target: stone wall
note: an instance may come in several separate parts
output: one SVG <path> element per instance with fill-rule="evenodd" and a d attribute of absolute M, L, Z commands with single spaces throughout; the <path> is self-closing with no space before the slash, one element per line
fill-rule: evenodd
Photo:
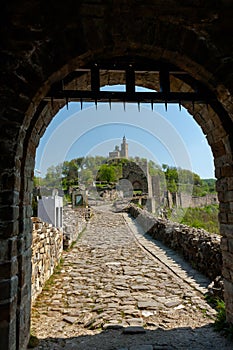
<path fill-rule="evenodd" d="M 32 276 L 31 280 L 32 288 L 32 302 L 35 301 L 36 297 L 40 294 L 46 282 L 53 273 L 61 258 L 63 250 L 68 248 L 72 243 L 77 240 L 79 234 L 83 231 L 90 216 L 90 208 L 82 208 L 72 209 L 72 206 L 66 206 L 64 209 L 64 225 L 63 230 L 53 227 L 52 224 L 46 223 L 36 216 L 32 218 L 33 227 L 32 236 Z"/>
<path fill-rule="evenodd" d="M 83 207 L 74 208 L 73 209 L 71 205 L 68 205 L 64 207 L 63 212 L 63 245 L 64 249 L 67 249 L 72 243 L 72 242 L 76 241 L 79 235 L 84 229 L 86 226 L 86 224 L 89 219 L 91 215 L 91 213 L 90 208 L 81 208 Z"/>
<path fill-rule="evenodd" d="M 61 259 L 61 255 L 63 250 L 63 235 L 62 231 L 54 227 L 50 224 L 43 222 L 37 216 L 31 219 L 33 223 L 32 240 L 32 276 L 31 280 L 32 286 L 32 301 L 35 301 L 36 297 L 40 294 L 45 283 L 53 273 L 55 268 Z"/>
<path fill-rule="evenodd" d="M 179 193 L 178 192 L 177 197 L 178 195 L 177 206 L 180 206 L 184 208 L 190 207 L 194 208 L 197 207 L 207 206 L 205 205 L 219 204 L 217 194 L 208 194 L 204 196 L 200 197 L 192 196 L 188 194 L 183 193 Z"/>
<path fill-rule="evenodd" d="M 129 213 L 135 218 L 137 218 L 137 223 L 154 238 L 162 242 L 169 247 L 179 252 L 183 256 L 185 260 L 191 263 L 194 267 L 212 280 L 214 280 L 217 276 L 221 276 L 222 272 L 222 256 L 220 248 L 220 236 L 215 234 L 211 234 L 202 229 L 192 228 L 188 226 L 162 219 L 158 219 L 148 212 L 133 205 L 129 206 Z"/>

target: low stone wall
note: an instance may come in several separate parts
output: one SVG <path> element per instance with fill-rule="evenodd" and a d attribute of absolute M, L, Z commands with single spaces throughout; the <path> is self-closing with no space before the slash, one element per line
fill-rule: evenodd
<path fill-rule="evenodd" d="M 86 224 L 91 215 L 90 208 L 80 208 L 74 209 L 70 206 L 65 206 L 63 213 L 64 217 L 63 222 L 63 230 L 53 227 L 52 224 L 42 222 L 40 218 L 36 217 L 32 218 L 33 227 L 32 236 L 32 276 L 31 280 L 32 286 L 32 302 L 34 302 L 36 298 L 41 292 L 46 282 L 54 272 L 54 269 L 60 261 L 63 250 L 69 247 L 73 242 L 77 240 L 78 236 L 86 226 Z"/>
<path fill-rule="evenodd" d="M 32 302 L 35 301 L 36 297 L 40 294 L 45 283 L 53 273 L 55 268 L 61 259 L 61 255 L 63 250 L 63 234 L 62 230 L 52 227 L 52 225 L 41 221 L 41 219 L 37 217 L 33 217 L 32 220 L 33 224 L 32 239 L 32 276 L 31 280 L 32 286 Z"/>
<path fill-rule="evenodd" d="M 68 205 L 63 208 L 63 245 L 64 249 L 65 249 L 69 248 L 72 243 L 76 241 L 79 235 L 83 230 L 86 226 L 87 222 L 90 218 L 91 214 L 90 208 L 84 208 L 78 207 L 73 209 L 71 205 Z"/>
<path fill-rule="evenodd" d="M 155 239 L 163 242 L 164 244 L 180 253 L 186 261 L 190 262 L 194 267 L 212 280 L 214 280 L 217 276 L 221 276 L 222 272 L 222 256 L 220 246 L 221 237 L 217 235 L 209 233 L 202 229 L 192 228 L 188 226 L 162 219 L 158 219 L 148 212 L 133 205 L 131 205 L 128 210 L 132 217 L 137 218 L 137 223 Z"/>

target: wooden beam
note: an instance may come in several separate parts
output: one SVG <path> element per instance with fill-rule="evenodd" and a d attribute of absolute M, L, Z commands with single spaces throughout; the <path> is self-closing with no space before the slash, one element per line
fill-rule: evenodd
<path fill-rule="evenodd" d="M 129 93 L 134 93 L 135 91 L 135 72 L 133 68 L 132 67 L 128 67 L 126 70 L 126 92 Z"/>
<path fill-rule="evenodd" d="M 94 102 L 98 101 L 99 102 L 130 102 L 151 103 L 153 100 L 153 103 L 183 103 L 188 102 L 195 103 L 209 103 L 214 100 L 213 96 L 209 94 L 200 93 L 196 92 L 170 92 L 166 93 L 162 92 L 131 92 L 109 91 L 100 91 L 66 90 L 53 92 L 44 98 L 47 101 L 66 100 L 73 101 Z"/>
<path fill-rule="evenodd" d="M 95 92 L 98 92 L 100 89 L 100 83 L 99 70 L 98 66 L 94 66 L 91 70 L 91 90 Z"/>
<path fill-rule="evenodd" d="M 171 92 L 170 91 L 170 78 L 169 71 L 164 69 L 162 69 L 162 71 L 161 69 L 159 73 L 160 87 L 160 92 L 167 93 Z"/>

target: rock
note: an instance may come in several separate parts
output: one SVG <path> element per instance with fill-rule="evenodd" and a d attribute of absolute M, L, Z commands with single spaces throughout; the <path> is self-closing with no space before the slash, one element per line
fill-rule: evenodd
<path fill-rule="evenodd" d="M 126 319 L 126 320 L 129 324 L 131 326 L 143 326 L 143 319 L 141 318 L 133 318 L 129 319 Z"/>
<path fill-rule="evenodd" d="M 156 312 L 156 311 L 142 310 L 142 316 L 147 317 L 151 316 L 157 313 Z"/>
<path fill-rule="evenodd" d="M 166 302 L 165 305 L 166 307 L 170 307 L 169 308 L 178 306 L 180 304 L 180 300 L 170 300 Z"/>
<path fill-rule="evenodd" d="M 102 328 L 105 330 L 110 329 L 116 330 L 118 329 L 122 329 L 123 327 L 123 325 L 122 324 L 110 323 L 106 323 L 108 324 L 104 324 Z"/>
<path fill-rule="evenodd" d="M 158 307 L 158 303 L 154 301 L 148 301 L 142 302 L 144 301 L 139 301 L 138 304 L 138 308 L 141 309 L 157 309 Z"/>
<path fill-rule="evenodd" d="M 64 321 L 71 324 L 75 323 L 77 319 L 76 317 L 69 316 L 65 316 L 64 318 L 63 316 L 63 321 Z"/>

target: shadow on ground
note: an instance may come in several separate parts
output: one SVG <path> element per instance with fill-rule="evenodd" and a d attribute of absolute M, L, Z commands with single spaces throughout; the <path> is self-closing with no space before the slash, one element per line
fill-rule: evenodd
<path fill-rule="evenodd" d="M 189 327 L 185 328 L 178 328 L 170 330 L 165 330 L 161 328 L 146 330 L 145 333 L 137 334 L 123 334 L 123 329 L 111 330 L 113 329 L 108 329 L 97 334 L 91 335 L 81 335 L 76 337 L 64 338 L 51 338 L 41 339 L 38 346 L 34 349 L 38 350 L 42 349 L 59 350 L 63 349 L 70 350 L 153 350 L 181 350 L 179 349 L 206 350 L 228 350 L 233 349 L 233 342 L 225 338 L 215 331 L 211 325 L 209 325 L 194 329 Z"/>

